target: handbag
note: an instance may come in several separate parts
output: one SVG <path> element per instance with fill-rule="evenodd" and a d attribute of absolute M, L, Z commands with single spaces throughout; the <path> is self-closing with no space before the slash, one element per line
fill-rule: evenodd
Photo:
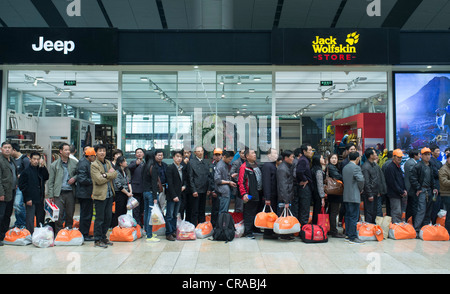
<path fill-rule="evenodd" d="M 297 218 L 293 216 L 291 212 L 288 208 L 284 208 L 282 215 L 275 221 L 273 229 L 276 234 L 292 234 L 300 232 L 300 228 L 301 228 L 300 224 Z M 289 216 L 288 214 L 289 211 Z"/>
<path fill-rule="evenodd" d="M 331 178 L 328 174 L 328 170 L 327 169 L 324 186 L 324 192 L 328 195 L 343 195 L 344 187 L 343 188 L 343 183 L 342 181 Z"/>
<path fill-rule="evenodd" d="M 319 225 L 307 224 L 302 227 L 300 234 L 300 237 L 304 243 L 323 243 L 328 242 L 327 233 L 325 229 Z"/>
<path fill-rule="evenodd" d="M 407 223 L 402 222 L 400 223 L 391 223 L 390 225 L 388 234 L 389 238 L 397 240 L 406 239 L 415 239 L 416 237 L 416 232 L 413 226 Z"/>
<path fill-rule="evenodd" d="M 329 214 L 327 214 L 325 213 L 325 209 L 322 205 L 321 212 L 318 216 L 317 225 L 321 226 L 327 234 L 330 230 L 330 227 Z"/>
<path fill-rule="evenodd" d="M 255 217 L 254 224 L 255 227 L 265 229 L 273 229 L 274 224 L 278 217 L 273 211 L 271 206 L 269 204 L 270 212 L 265 212 L 266 206 L 268 205 L 264 205 L 264 207 L 262 211 L 258 213 Z"/>
<path fill-rule="evenodd" d="M 359 239 L 363 241 L 382 241 L 384 238 L 383 232 L 382 228 L 378 225 L 370 223 L 361 222 L 357 222 L 357 234 Z"/>
<path fill-rule="evenodd" d="M 422 227 L 419 233 L 419 237 L 424 241 L 448 241 L 449 239 L 449 234 L 446 228 L 445 227 L 438 224 L 434 225 L 426 225 Z"/>

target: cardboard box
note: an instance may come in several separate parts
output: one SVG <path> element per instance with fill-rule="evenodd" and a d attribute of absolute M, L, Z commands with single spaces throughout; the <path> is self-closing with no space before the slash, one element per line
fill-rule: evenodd
<path fill-rule="evenodd" d="M 53 201 L 52 199 L 45 199 L 44 208 L 44 209 L 49 215 L 52 220 L 53 221 L 57 221 L 59 218 L 59 209 Z"/>

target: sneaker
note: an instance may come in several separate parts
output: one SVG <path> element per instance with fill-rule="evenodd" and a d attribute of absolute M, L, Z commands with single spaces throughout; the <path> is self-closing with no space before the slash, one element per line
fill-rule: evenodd
<path fill-rule="evenodd" d="M 152 243 L 160 242 L 160 239 L 159 239 L 155 237 L 150 237 L 152 238 L 147 238 L 146 241 L 149 242 L 154 242 Z"/>
<path fill-rule="evenodd" d="M 366 243 L 358 238 L 353 238 L 355 239 L 349 240 L 350 245 L 351 244 L 364 244 Z"/>
<path fill-rule="evenodd" d="M 101 241 L 95 241 L 94 246 L 94 247 L 98 247 L 107 248 L 108 246 L 104 243 Z"/>
<path fill-rule="evenodd" d="M 166 239 L 170 241 L 175 241 L 176 240 L 172 234 L 168 235 L 167 234 Z"/>

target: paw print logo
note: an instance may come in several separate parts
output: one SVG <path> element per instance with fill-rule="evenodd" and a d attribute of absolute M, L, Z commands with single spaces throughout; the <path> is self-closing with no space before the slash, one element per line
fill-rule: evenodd
<path fill-rule="evenodd" d="M 353 45 L 358 43 L 359 41 L 359 36 L 361 35 L 356 33 L 358 32 L 354 32 L 347 35 L 347 37 L 346 42 L 350 45 L 352 46 Z"/>

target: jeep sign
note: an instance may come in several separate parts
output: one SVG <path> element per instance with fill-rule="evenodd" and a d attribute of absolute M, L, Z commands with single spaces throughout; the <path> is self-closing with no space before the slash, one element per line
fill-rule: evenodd
<path fill-rule="evenodd" d="M 34 44 L 32 44 L 32 49 L 35 51 L 40 51 L 43 49 L 48 52 L 54 50 L 59 52 L 62 51 L 66 54 L 73 51 L 75 48 L 75 43 L 72 41 L 64 41 L 58 40 L 54 42 L 47 40 L 44 43 L 44 37 L 40 35 L 38 45 Z"/>

